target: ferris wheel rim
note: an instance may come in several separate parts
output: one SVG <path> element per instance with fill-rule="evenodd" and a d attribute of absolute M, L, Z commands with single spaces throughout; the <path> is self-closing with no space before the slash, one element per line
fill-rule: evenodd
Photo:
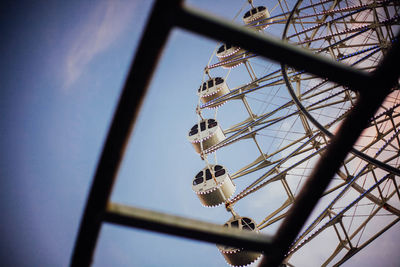
<path fill-rule="evenodd" d="M 311 123 L 319 129 L 325 135 L 330 138 L 334 135 L 326 128 L 320 124 L 304 106 L 296 95 L 287 73 L 288 69 L 286 64 L 281 64 L 281 71 L 288 91 L 301 113 L 303 113 Z M 286 256 L 288 257 L 307 243 L 325 229 L 324 226 L 329 227 L 330 220 L 320 228 L 314 228 L 318 225 L 313 225 L 315 221 L 309 225 L 305 231 L 293 242 L 292 247 L 288 254 Z M 389 172 L 386 176 L 381 179 L 382 181 L 387 179 L 392 175 L 399 175 L 399 170 L 358 150 L 353 147 L 351 151 L 353 154 L 375 166 Z M 293 23 L 293 17 L 303 0 L 298 0 L 291 12 L 286 24 L 282 35 L 282 39 L 285 40 L 289 26 Z M 400 220 L 397 212 L 397 217 L 397 218 L 387 226 L 384 228 L 386 230 Z M 342 258 L 337 264 L 341 264 L 353 255 Z M 335 251 L 328 260 L 324 264 L 333 259 L 337 255 Z M 321 217 L 326 217 L 322 214 L 327 211 L 327 207 L 317 218 L 322 220 Z M 392 126 L 392 131 L 397 132 L 395 126 Z M 354 254 L 364 246 L 362 244 L 361 248 L 357 248 Z M 374 203 L 380 206 L 378 203 L 370 199 Z M 384 230 L 378 231 L 383 234 Z M 386 207 L 382 206 L 377 210 Z M 390 91 L 387 96 L 389 96 L 392 91 Z M 368 191 L 368 190 L 363 194 L 364 196 Z M 374 216 L 372 213 L 368 216 Z M 396 215 L 394 212 L 393 215 Z"/>
<path fill-rule="evenodd" d="M 251 82 L 233 88 L 230 92 L 207 101 L 199 102 L 198 109 L 200 115 L 202 110 L 216 107 L 219 103 L 231 100 L 240 99 L 239 96 L 247 97 L 248 93 L 252 92 L 265 87 L 276 86 L 286 91 L 285 96 L 276 108 L 273 105 L 270 109 L 265 108 L 254 114 L 246 108 L 249 114 L 249 117 L 225 130 L 223 134 L 228 134 L 225 139 L 212 145 L 209 149 L 205 151 L 203 160 L 207 160 L 207 154 L 214 152 L 220 148 L 227 146 L 237 141 L 253 138 L 258 148 L 261 155 L 247 165 L 240 169 L 235 173 L 231 175 L 232 180 L 259 170 L 265 168 L 269 168 L 263 175 L 237 194 L 232 196 L 225 204 L 228 212 L 232 212 L 233 205 L 238 201 L 255 192 L 263 187 L 276 181 L 281 181 L 288 196 L 287 200 L 279 208 L 273 207 L 271 213 L 268 212 L 267 216 L 257 226 L 261 230 L 279 221 L 287 215 L 289 206 L 294 203 L 294 198 L 301 183 L 303 178 L 307 175 L 306 169 L 311 169 L 309 165 L 308 160 L 312 161 L 320 156 L 329 143 L 329 139 L 334 135 L 329 130 L 340 124 L 342 119 L 348 114 L 346 110 L 356 99 L 356 95 L 352 94 L 348 98 L 344 98 L 342 102 L 337 101 L 334 97 L 346 95 L 347 88 L 339 88 L 339 91 L 329 95 L 329 92 L 342 85 L 324 85 L 329 80 L 322 81 L 322 87 L 318 87 L 311 83 L 312 88 L 306 87 L 310 84 L 303 84 L 303 80 L 319 78 L 316 76 L 304 77 L 299 77 L 302 81 L 303 88 L 307 88 L 306 92 L 302 93 L 302 97 L 296 97 L 295 91 L 289 81 L 296 78 L 295 76 L 305 73 L 288 68 L 284 65 L 279 65 L 276 71 L 277 76 L 273 75 L 275 71 L 269 73 L 269 69 L 266 76 L 256 76 L 252 77 L 250 73 Z M 348 223 L 348 229 L 343 229 L 344 233 L 350 235 L 349 242 L 354 242 L 356 250 L 363 248 L 364 236 L 368 241 L 373 239 L 368 235 L 364 235 L 360 247 L 358 246 L 361 238 L 353 241 L 353 236 L 368 223 L 371 218 L 375 218 L 375 214 L 379 212 L 378 217 L 385 210 L 391 214 L 382 214 L 391 216 L 390 221 L 394 216 L 396 220 L 400 220 L 400 210 L 396 209 L 397 205 L 393 205 L 387 201 L 392 200 L 393 186 L 395 175 L 400 176 L 400 170 L 394 168 L 392 163 L 392 158 L 386 159 L 378 154 L 371 157 L 363 152 L 368 152 L 369 146 L 378 146 L 378 152 L 386 147 L 391 141 L 393 137 L 388 136 L 399 126 L 396 120 L 396 125 L 389 125 L 390 132 L 383 131 L 384 140 L 384 144 L 371 140 L 367 147 L 360 149 L 362 150 L 353 149 L 352 154 L 343 162 L 345 170 L 339 170 L 337 174 L 339 182 L 335 183 L 333 187 L 328 188 L 321 197 L 320 200 L 329 194 L 328 202 L 333 197 L 332 206 L 331 203 L 327 206 L 332 209 L 332 213 L 337 212 L 341 213 L 343 218 L 348 217 L 352 218 L 350 223 Z M 296 135 L 293 140 L 289 139 L 286 135 L 280 136 L 272 134 L 263 136 L 282 139 L 289 142 L 283 146 L 283 141 L 278 144 L 276 148 L 271 148 L 272 153 L 267 154 L 260 148 L 255 138 L 258 133 L 262 136 L 261 131 L 269 126 L 274 131 L 279 131 L 286 132 L 285 129 L 279 127 L 273 128 L 287 118 L 292 128 L 295 121 L 299 119 L 306 121 L 315 121 L 314 126 L 303 123 L 304 133 L 302 128 L 298 131 L 287 132 Z M 330 218 L 331 213 L 326 213 L 316 225 L 311 225 L 308 232 L 298 233 L 304 236 L 299 239 L 299 243 L 293 243 L 291 249 L 296 250 L 289 254 L 284 256 L 288 259 L 298 250 L 303 247 L 303 243 L 307 243 L 321 232 L 329 227 L 328 232 L 332 230 L 330 222 L 326 223 Z M 378 187 L 381 183 L 376 182 L 369 190 L 361 185 L 363 179 L 370 178 L 375 170 L 389 171 L 389 175 L 382 178 L 385 187 L 388 184 L 389 189 L 385 191 L 385 197 L 377 195 L 376 191 L 372 192 L 374 188 Z M 317 110 L 321 110 L 332 105 L 333 107 L 340 102 L 339 112 L 335 115 L 323 115 L 326 119 L 333 118 L 333 121 L 328 121 L 326 125 L 317 115 L 318 122 L 313 116 Z M 358 9 L 358 5 L 352 5 L 347 3 L 348 8 L 343 8 L 335 5 L 325 11 L 325 6 L 321 7 L 323 10 L 324 19 L 330 21 L 329 16 L 325 17 L 326 13 L 343 15 L 350 10 Z M 361 202 L 365 200 L 369 205 L 373 205 L 373 209 L 362 219 L 356 219 L 357 221 L 354 225 L 355 229 L 350 229 L 353 225 L 353 219 L 360 215 L 355 211 L 361 206 L 366 205 Z M 370 55 L 369 51 L 376 48 L 357 50 L 358 53 L 352 53 L 341 51 L 347 56 L 333 54 L 334 58 L 346 59 L 355 55 L 358 62 L 362 61 L 365 55 L 357 56 L 368 51 L 367 59 Z M 394 118 L 398 119 L 399 115 L 392 117 L 387 110 L 381 114 L 373 114 L 373 119 L 378 121 L 379 124 L 385 123 L 390 118 Z M 221 62 L 211 65 L 211 57 L 204 72 L 203 81 L 206 74 L 210 80 L 212 78 L 207 70 L 222 66 Z M 294 12 L 300 5 L 300 10 L 305 9 L 301 4 L 304 0 L 298 0 L 295 7 L 289 12 L 284 13 L 290 15 L 290 20 L 295 16 Z M 355 192 L 359 197 L 360 203 L 353 201 L 348 202 L 352 195 L 343 196 L 348 193 L 347 190 L 351 193 Z M 295 184 L 290 186 L 286 180 L 286 174 L 290 174 L 290 180 L 294 177 L 297 184 L 295 191 L 290 190 L 295 188 Z M 285 24 L 285 31 L 286 33 L 291 23 L 303 23 L 301 20 L 297 21 L 298 17 L 292 22 L 288 20 Z M 325 262 L 331 262 L 333 258 L 337 256 L 335 251 L 328 255 Z M 353 161 L 361 165 L 349 170 L 347 168 Z M 305 166 L 301 166 L 299 173 L 291 170 L 305 163 Z M 371 169 L 359 173 L 359 168 L 363 168 L 371 167 Z M 396 102 L 390 102 L 393 104 L 389 109 L 397 109 Z M 285 114 L 281 116 L 276 115 L 281 109 L 285 111 Z M 349 39 L 356 35 L 352 32 L 349 37 L 345 36 L 344 39 Z M 313 35 L 312 40 L 320 38 L 322 35 Z M 395 209 L 395 213 L 387 209 L 389 205 Z M 295 162 L 285 163 L 293 156 Z M 326 0 L 319 3 L 327 3 L 328 6 L 332 0 Z M 318 22 L 319 17 L 314 17 L 311 22 Z M 305 142 L 296 142 L 304 136 Z M 386 178 L 391 175 L 393 176 L 393 182 Z M 339 42 L 334 41 L 335 46 L 344 38 L 339 38 Z M 341 207 L 341 201 L 344 201 L 346 207 Z M 322 51 L 327 51 L 326 46 L 322 46 Z M 364 19 L 356 17 L 358 23 Z M 363 44 L 355 44 L 356 49 Z M 308 17 L 320 16 L 316 14 L 313 14 Z M 314 138 L 319 139 L 314 142 L 310 143 Z M 355 187 L 351 184 L 350 180 L 354 181 Z M 342 246 L 339 250 L 340 252 L 346 247 Z M 340 261 L 347 260 L 347 258 L 340 258 Z M 253 59 L 245 62 L 253 63 Z M 324 32 L 325 36 L 332 33 Z M 305 36 L 299 36 L 300 41 Z M 215 119 L 216 117 L 217 108 L 215 108 Z M 216 162 L 217 152 L 214 154 Z M 315 48 L 314 52 L 321 49 Z M 399 99 L 396 96 L 392 95 L 395 99 Z M 309 106 L 306 101 L 311 101 Z M 329 209 L 324 207 L 324 212 Z M 369 38 L 369 35 L 361 37 Z M 257 81 L 263 81 L 258 85 Z M 291 96 L 287 96 L 288 90 Z M 308 146 L 305 150 L 302 146 Z M 328 92 L 327 97 L 323 95 Z M 375 63 L 371 65 L 375 68 Z M 309 138 L 312 133 L 313 138 Z M 278 78 L 281 73 L 281 79 Z M 297 105 L 296 100 L 298 101 L 299 105 Z M 366 63 L 370 63 L 369 59 Z M 224 77 L 228 77 L 229 73 Z M 294 145 L 296 143 L 301 146 Z M 317 215 L 317 219 L 321 218 Z M 316 43 L 311 43 L 312 46 Z M 284 154 L 289 152 L 289 155 Z M 305 169 L 302 172 L 301 168 Z M 386 188 L 383 187 L 382 191 Z M 392 165 L 385 164 L 388 163 Z M 340 236 L 338 235 L 340 241 Z"/>
<path fill-rule="evenodd" d="M 289 80 L 287 72 L 287 65 L 283 63 L 281 65 L 281 71 L 288 91 L 296 105 L 299 109 L 308 119 L 312 123 L 324 134 L 330 138 L 331 138 L 335 135 L 332 133 L 317 121 L 306 109 L 296 95 L 292 86 Z M 400 170 L 391 166 L 372 157 L 352 147 L 351 152 L 357 156 L 370 163 L 378 166 L 382 169 L 399 176 L 400 174 Z M 287 33 L 289 26 L 292 22 L 294 14 L 299 7 L 303 0 L 298 0 L 291 11 L 284 28 L 282 35 L 282 40 L 287 40 Z"/>

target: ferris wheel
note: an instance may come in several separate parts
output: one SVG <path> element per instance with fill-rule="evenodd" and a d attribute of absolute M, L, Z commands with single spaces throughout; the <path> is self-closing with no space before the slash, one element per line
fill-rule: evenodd
<path fill-rule="evenodd" d="M 192 188 L 203 205 L 209 207 L 224 205 L 233 216 L 223 225 L 251 231 L 272 231 L 286 215 L 299 190 L 358 97 L 357 92 L 306 72 L 270 62 L 253 53 L 231 44 L 218 44 L 204 71 L 203 79 L 197 91 L 199 101 L 196 110 L 198 121 L 189 129 L 188 138 L 206 166 L 193 177 Z M 390 93 L 341 166 L 309 222 L 294 242 L 286 256 L 285 265 L 296 266 L 299 254 L 304 254 L 324 239 L 320 265 L 340 265 L 361 250 L 400 220 L 400 135 L 400 92 L 398 84 Z M 295 2 L 285 1 L 254 3 L 248 0 L 238 13 L 244 26 L 263 34 L 277 34 L 285 41 L 355 68 L 370 72 L 376 68 L 381 59 L 396 40 L 395 35 L 400 29 L 400 3 L 394 0 L 372 1 L 299 1 Z M 263 255 L 238 248 L 217 246 L 229 265 L 238 266 L 250 264 Z M 245 208 L 246 203 L 268 203 L 265 207 Z"/>

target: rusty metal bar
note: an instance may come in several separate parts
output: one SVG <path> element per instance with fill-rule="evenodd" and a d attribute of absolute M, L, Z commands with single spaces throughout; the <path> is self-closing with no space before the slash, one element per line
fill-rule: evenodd
<path fill-rule="evenodd" d="M 119 167 L 127 143 L 146 91 L 159 57 L 173 25 L 171 23 L 174 12 L 180 4 L 180 0 L 172 1 L 157 1 L 154 6 L 136 53 L 136 55 L 128 75 L 102 152 L 93 181 L 80 226 L 71 261 L 71 266 L 89 266 L 91 263 L 99 232 L 101 227 L 103 214 L 105 211 Z"/>
<path fill-rule="evenodd" d="M 249 231 L 243 231 L 232 228 L 227 228 L 220 225 L 168 214 L 154 211 L 147 210 L 115 203 L 110 203 L 104 218 L 107 222 L 154 231 L 197 240 L 200 240 L 216 244 L 236 246 L 245 248 L 254 251 L 258 251 L 262 248 L 272 249 L 272 237 L 264 234 L 259 234 Z"/>

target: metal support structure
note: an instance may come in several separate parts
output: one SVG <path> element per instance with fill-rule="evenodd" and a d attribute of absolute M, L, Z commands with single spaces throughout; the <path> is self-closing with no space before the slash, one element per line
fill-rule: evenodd
<path fill-rule="evenodd" d="M 170 234 L 187 238 L 225 245 L 231 245 L 243 247 L 247 249 L 256 251 L 266 247 L 270 250 L 272 249 L 272 237 L 264 234 L 259 234 L 252 232 L 245 232 L 235 229 L 231 229 L 215 224 L 186 218 L 158 212 L 141 209 L 114 203 L 108 205 L 105 217 L 105 221 L 112 223 L 133 227 L 164 233 Z"/>
<path fill-rule="evenodd" d="M 383 60 L 382 64 L 373 75 L 371 86 L 361 94 L 359 99 L 347 117 L 343 122 L 339 130 L 334 137 L 309 178 L 298 195 L 288 215 L 279 228 L 274 238 L 275 240 L 274 244 L 278 246 L 279 255 L 275 254 L 270 256 L 265 257 L 261 264 L 267 266 L 277 266 L 283 259 L 291 244 L 299 232 L 321 196 L 327 187 L 332 178 L 351 149 L 364 128 L 367 126 L 368 122 L 391 89 L 395 84 L 398 78 L 399 70 L 393 71 L 387 64 L 394 66 L 392 59 Z M 399 42 L 395 45 L 388 57 L 399 55 Z M 385 78 L 383 70 L 388 70 L 387 75 Z M 388 82 L 382 82 L 383 79 Z"/>
<path fill-rule="evenodd" d="M 400 55 L 399 42 L 395 43 L 384 59 L 381 65 L 372 75 L 313 54 L 307 51 L 271 37 L 261 36 L 249 30 L 190 8 L 182 6 L 182 0 L 165 1 L 159 0 L 155 3 L 124 86 L 97 168 L 86 205 L 71 261 L 71 266 L 90 266 L 99 234 L 103 222 L 108 222 L 191 238 L 204 241 L 242 247 L 265 252 L 261 266 L 277 266 L 282 262 L 289 247 L 296 237 L 339 166 L 351 149 L 364 128 L 389 91 L 398 81 L 400 70 L 396 65 Z M 255 235 L 249 231 L 241 232 L 211 224 L 165 214 L 108 203 L 124 151 L 157 62 L 171 30 L 175 25 L 205 36 L 235 44 L 275 61 L 325 78 L 360 92 L 360 97 L 353 109 L 343 123 L 292 206 L 274 238 L 264 235 Z"/>

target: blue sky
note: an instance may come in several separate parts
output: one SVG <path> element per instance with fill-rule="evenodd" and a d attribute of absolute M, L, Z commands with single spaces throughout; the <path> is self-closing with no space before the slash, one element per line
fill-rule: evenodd
<path fill-rule="evenodd" d="M 152 1 L 92 1 L 83 3 L 79 1 L 40 1 L 31 5 L 14 2 L 5 6 L 6 15 L 1 18 L 4 40 L 1 45 L 1 76 L 2 86 L 0 103 L 1 115 L 1 172 L 2 182 L 1 207 L 6 215 L 2 218 L 1 231 L 4 242 L 1 242 L 1 262 L 10 266 L 67 266 L 69 261 L 86 198 L 102 145 L 132 57 Z M 182 200 L 188 197 L 197 206 L 198 202 L 190 188 L 191 176 L 201 165 L 185 138 L 186 132 L 196 119 L 193 112 L 197 97 L 194 93 L 201 78 L 199 74 L 209 58 L 202 58 L 201 62 L 186 62 L 188 50 L 182 50 L 182 43 L 193 42 L 195 38 L 186 36 L 181 32 L 174 32 L 170 40 L 176 43 L 164 57 L 152 86 L 161 88 L 163 95 L 152 89 L 149 93 L 149 101 L 144 105 L 142 114 L 146 114 L 138 122 L 131 146 L 135 147 L 134 152 L 129 149 L 113 194 L 113 200 L 180 214 L 193 214 L 192 206 Z M 102 232 L 96 253 L 95 266 L 126 266 L 127 262 L 140 266 L 158 266 L 164 261 L 185 264 L 177 257 L 186 253 L 177 247 L 185 248 L 187 253 L 205 245 L 169 237 L 162 237 L 118 227 L 106 226 Z M 180 181 L 184 180 L 184 184 L 176 189 L 172 187 L 174 174 L 165 172 L 173 170 L 164 160 L 171 148 L 165 144 L 167 138 L 177 151 L 173 156 L 174 161 L 179 162 L 189 156 L 195 159 L 189 173 L 180 173 Z M 165 115 L 178 129 L 159 138 L 159 127 L 171 127 L 161 115 Z M 172 179 L 171 188 L 163 188 L 154 184 L 157 179 Z M 181 71 L 189 66 L 195 77 L 190 81 Z M 155 163 L 159 172 L 143 174 L 147 170 L 154 169 Z M 183 156 L 178 155 L 183 149 L 191 152 Z M 204 47 L 202 52 L 209 56 L 209 47 Z M 168 244 L 162 246 L 162 254 L 157 247 L 157 243 Z M 216 250 L 214 245 L 206 244 L 207 249 Z M 151 256 L 152 250 L 158 252 L 158 257 Z M 213 47 L 215 43 L 199 40 Z M 165 101 L 166 96 L 173 97 L 172 101 Z M 181 122 L 181 113 L 188 114 Z M 151 139 L 145 131 L 152 131 Z M 184 95 L 178 92 L 185 88 Z"/>
<path fill-rule="evenodd" d="M 0 145 L 1 151 L 0 168 L 1 184 L 0 207 L 3 212 L 0 227 L 0 233 L 3 238 L 0 244 L 0 262 L 5 266 L 68 266 L 86 198 L 108 128 L 128 69 L 151 5 L 152 1 L 122 1 L 38 1 L 34 3 L 11 2 L 4 5 L 0 23 L 2 30 L 0 73 L 1 88 L 0 97 Z M 186 132 L 197 120 L 194 110 L 197 103 L 196 91 L 202 80 L 202 71 L 216 45 L 215 41 L 202 38 L 181 30 L 174 30 L 170 37 L 137 122 L 114 188 L 113 201 L 223 224 L 231 216 L 221 207 L 210 209 L 201 207 L 190 185 L 192 176 L 205 166 L 186 139 Z M 214 245 L 110 225 L 104 225 L 97 245 L 94 266 L 225 266 L 224 260 Z M 214 11 L 230 19 L 242 6 L 244 1 L 236 0 L 228 6 L 222 1 L 189 1 L 206 10 Z M 396 247 L 394 240 L 388 240 L 388 247 Z"/>
<path fill-rule="evenodd" d="M 134 18 L 143 24 L 146 14 L 140 12 L 134 15 L 136 3 L 128 5 L 116 2 L 85 2 L 43 1 L 30 5 L 14 2 L 3 9 L 7 11 L 1 22 L 3 31 L 1 74 L 2 87 L 0 105 L 2 110 L 1 137 L 2 157 L 1 161 L 2 191 L 2 209 L 6 211 L 1 228 L 2 234 L 8 242 L 2 242 L 2 259 L 11 266 L 67 266 L 90 182 L 115 105 L 141 29 L 139 25 L 136 29 L 128 29 Z M 146 9 L 146 4 L 142 4 L 141 9 Z M 117 17 L 125 9 L 123 16 Z"/>

